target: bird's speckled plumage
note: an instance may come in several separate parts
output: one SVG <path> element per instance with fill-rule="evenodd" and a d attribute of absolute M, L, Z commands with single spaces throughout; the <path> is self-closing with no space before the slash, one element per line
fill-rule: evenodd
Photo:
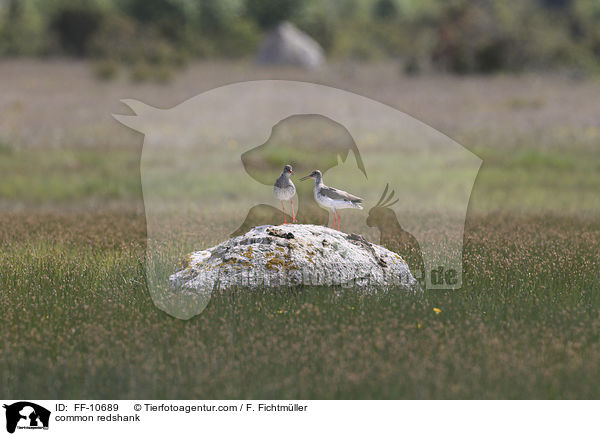
<path fill-rule="evenodd" d="M 296 222 L 295 214 L 293 204 L 293 198 L 296 193 L 296 189 L 294 184 L 290 179 L 290 177 L 293 173 L 293 168 L 289 165 L 285 165 L 285 166 L 281 174 L 275 182 L 273 189 L 275 197 L 281 201 L 283 216 L 284 223 L 286 223 L 286 217 L 285 210 L 284 201 L 290 201 L 292 210 L 292 222 Z"/>
<path fill-rule="evenodd" d="M 334 228 L 337 221 L 339 231 L 339 222 L 341 218 L 336 210 L 350 208 L 363 209 L 362 204 L 363 199 L 338 189 L 326 186 L 323 182 L 322 173 L 318 170 L 314 170 L 311 174 L 301 179 L 313 178 L 315 181 L 315 200 L 321 205 L 332 210 L 334 217 Z"/>
<path fill-rule="evenodd" d="M 333 209 L 339 209 L 350 208 L 363 209 L 360 203 L 362 203 L 363 199 L 338 189 L 327 186 L 323 183 L 322 175 L 319 170 L 314 170 L 309 177 L 315 178 L 315 198 L 317 202 L 326 207 Z"/>
<path fill-rule="evenodd" d="M 281 174 L 275 182 L 274 185 L 274 194 L 277 199 L 284 201 L 288 201 L 295 195 L 296 191 L 295 185 L 293 183 L 290 178 L 290 176 L 292 173 L 292 168 L 290 165 L 286 165 L 283 170 Z"/>

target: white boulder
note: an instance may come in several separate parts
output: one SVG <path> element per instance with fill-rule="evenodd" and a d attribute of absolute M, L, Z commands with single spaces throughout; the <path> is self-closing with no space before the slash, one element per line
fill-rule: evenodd
<path fill-rule="evenodd" d="M 287 65 L 311 69 L 317 69 L 325 63 L 325 58 L 323 49 L 316 41 L 289 22 L 283 22 L 266 35 L 260 46 L 257 58 L 258 64 L 264 64 Z"/>
<path fill-rule="evenodd" d="M 169 277 L 170 287 L 177 292 L 208 295 L 213 291 L 240 288 L 251 290 L 286 287 L 313 286 L 332 286 L 367 293 L 392 291 L 421 292 L 419 285 L 401 256 L 378 245 L 372 244 L 360 235 L 350 235 L 325 227 L 313 225 L 287 224 L 278 226 L 268 225 L 254 227 L 244 235 L 230 239 L 214 247 L 187 255 L 177 272 Z"/>

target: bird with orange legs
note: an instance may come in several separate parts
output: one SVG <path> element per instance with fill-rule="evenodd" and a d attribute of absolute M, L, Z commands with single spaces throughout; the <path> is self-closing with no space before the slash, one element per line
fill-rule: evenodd
<path fill-rule="evenodd" d="M 348 208 L 363 209 L 361 204 L 363 199 L 338 189 L 324 185 L 322 174 L 319 170 L 314 170 L 308 175 L 299 180 L 301 181 L 310 178 L 314 179 L 315 183 L 315 192 L 314 190 L 315 199 L 319 204 L 327 208 L 331 209 L 334 215 L 334 223 L 332 228 L 336 229 L 336 225 L 339 232 L 341 219 L 338 210 Z"/>
<path fill-rule="evenodd" d="M 285 166 L 281 174 L 275 182 L 273 188 L 275 197 L 281 201 L 284 224 L 287 224 L 287 221 L 285 211 L 284 201 L 291 201 L 292 217 L 292 222 L 297 222 L 294 209 L 293 198 L 296 194 L 296 190 L 295 186 L 289 177 L 294 173 L 291 165 L 285 165 Z"/>

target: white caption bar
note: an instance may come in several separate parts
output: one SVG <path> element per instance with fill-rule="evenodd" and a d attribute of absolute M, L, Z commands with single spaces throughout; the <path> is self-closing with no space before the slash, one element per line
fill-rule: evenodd
<path fill-rule="evenodd" d="M 116 430 L 120 435 L 125 431 L 184 434 L 258 434 L 262 435 L 351 434 L 462 435 L 553 434 L 598 434 L 595 419 L 599 401 L 532 401 L 528 402 L 488 401 L 252 401 L 245 400 L 217 401 L 138 400 L 134 401 L 86 401 L 4 400 L 5 409 L 0 420 L 3 429 L 25 436 L 33 430 L 47 429 L 42 435 L 105 435 Z"/>

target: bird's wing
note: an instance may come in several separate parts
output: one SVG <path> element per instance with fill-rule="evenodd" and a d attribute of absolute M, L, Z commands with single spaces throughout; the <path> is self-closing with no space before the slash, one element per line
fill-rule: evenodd
<path fill-rule="evenodd" d="M 281 175 L 275 182 L 274 186 L 275 186 L 279 188 L 284 188 L 289 186 L 289 184 L 284 175 Z"/>
<path fill-rule="evenodd" d="M 362 203 L 363 199 L 353 195 L 341 190 L 334 188 L 325 186 L 321 188 L 321 193 L 334 200 L 344 200 L 349 201 L 353 203 Z"/>

